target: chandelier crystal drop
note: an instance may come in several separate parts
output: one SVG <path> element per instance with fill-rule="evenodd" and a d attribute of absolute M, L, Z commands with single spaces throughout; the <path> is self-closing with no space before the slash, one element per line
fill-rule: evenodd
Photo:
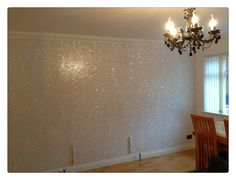
<path fill-rule="evenodd" d="M 203 51 L 207 48 L 210 47 L 213 42 L 218 43 L 218 41 L 221 37 L 220 32 L 220 30 L 216 28 L 217 22 L 211 14 L 211 19 L 209 23 L 210 30 L 208 33 L 208 37 L 206 40 L 204 37 L 203 28 L 204 30 L 203 26 L 199 26 L 199 19 L 196 14 L 196 8 L 186 8 L 188 9 L 184 9 L 184 18 L 186 21 L 186 25 L 185 30 L 179 27 L 178 29 L 176 28 L 174 23 L 171 21 L 171 17 L 169 17 L 168 21 L 165 26 L 166 30 L 166 33 L 164 33 L 165 43 L 168 48 L 172 51 L 176 48 L 178 49 L 179 54 L 183 54 L 181 53 L 184 52 L 188 51 L 190 56 L 191 56 L 196 53 L 196 51 L 200 49 Z"/>

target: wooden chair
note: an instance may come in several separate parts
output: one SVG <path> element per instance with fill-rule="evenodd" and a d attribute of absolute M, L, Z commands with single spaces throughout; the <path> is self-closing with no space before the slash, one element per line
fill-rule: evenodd
<path fill-rule="evenodd" d="M 225 133 L 226 133 L 227 143 L 228 143 L 229 130 L 228 129 L 228 119 L 224 119 L 223 122 L 224 120 Z"/>
<path fill-rule="evenodd" d="M 195 146 L 196 160 L 196 168 L 197 170 L 205 168 L 208 168 L 208 162 L 210 157 L 213 156 L 217 156 L 218 154 L 217 139 L 216 130 L 215 126 L 214 119 L 210 117 L 208 117 L 197 115 L 191 114 L 192 121 L 195 135 L 196 147 Z"/>

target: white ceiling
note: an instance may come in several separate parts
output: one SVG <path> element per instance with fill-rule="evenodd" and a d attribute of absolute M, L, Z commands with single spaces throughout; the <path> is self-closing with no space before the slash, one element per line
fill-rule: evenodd
<path fill-rule="evenodd" d="M 12 31 L 22 31 L 39 32 L 56 33 L 77 34 L 82 35 L 97 36 L 114 37 L 125 38 L 146 39 L 153 40 L 160 39 L 165 30 L 164 27 L 170 15 L 177 27 L 185 27 L 185 22 L 183 18 L 183 8 L 9 8 L 8 13 L 9 26 L 7 27 Z M 208 24 L 211 13 L 218 21 L 218 28 L 220 28 L 224 38 L 228 38 L 228 8 L 197 8 L 197 14 L 199 18 L 199 23 L 207 29 L 209 29 Z"/>

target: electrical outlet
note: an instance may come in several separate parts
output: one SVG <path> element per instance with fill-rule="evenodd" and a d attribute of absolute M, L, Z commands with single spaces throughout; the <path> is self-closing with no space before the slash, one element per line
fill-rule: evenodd
<path fill-rule="evenodd" d="M 188 135 L 187 134 L 186 139 L 192 139 L 192 135 L 190 135 L 192 134 Z"/>

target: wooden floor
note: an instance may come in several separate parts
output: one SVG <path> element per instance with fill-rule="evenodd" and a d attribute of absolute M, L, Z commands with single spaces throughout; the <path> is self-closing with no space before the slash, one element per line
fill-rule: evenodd
<path fill-rule="evenodd" d="M 86 172 L 187 172 L 191 171 L 195 169 L 195 154 L 194 150 L 186 150 L 188 151 L 179 152 L 160 156 L 141 160 L 142 161 L 133 161 L 125 163 L 110 166 L 89 170 Z"/>

